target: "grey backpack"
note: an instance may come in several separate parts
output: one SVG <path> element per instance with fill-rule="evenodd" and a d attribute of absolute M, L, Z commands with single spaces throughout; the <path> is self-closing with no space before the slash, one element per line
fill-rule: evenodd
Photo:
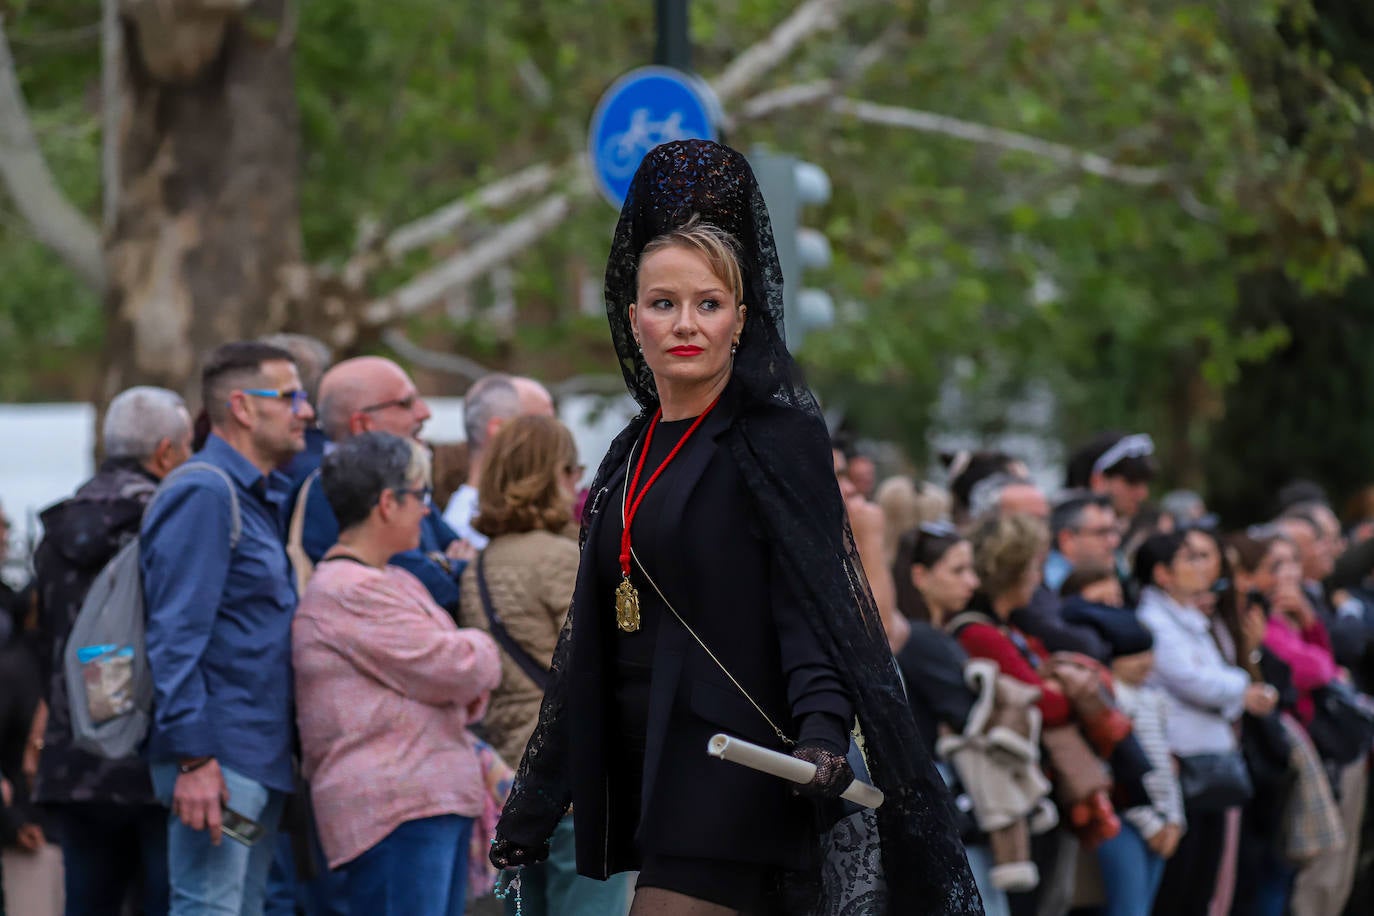
<path fill-rule="evenodd" d="M 131 538 L 100 571 L 87 593 L 67 641 L 63 657 L 63 674 L 66 682 L 74 747 L 110 760 L 134 756 L 147 734 L 152 719 L 153 683 L 147 656 L 145 632 L 146 620 L 140 570 L 139 538 Z M 236 485 L 222 469 L 204 462 L 187 462 L 166 477 L 144 511 L 146 515 L 170 481 L 189 471 L 209 471 L 220 477 L 228 487 L 231 501 L 230 548 L 236 548 L 242 532 Z"/>

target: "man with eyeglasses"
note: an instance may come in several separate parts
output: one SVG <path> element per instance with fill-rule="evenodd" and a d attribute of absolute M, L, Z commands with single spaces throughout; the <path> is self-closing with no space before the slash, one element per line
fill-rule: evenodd
<path fill-rule="evenodd" d="M 1078 492 L 1061 499 L 1052 509 L 1050 517 L 1052 548 L 1044 566 L 1044 585 L 1056 593 L 1071 571 L 1078 567 L 1093 566 L 1114 569 L 1115 553 L 1120 543 L 1120 534 L 1115 511 L 1109 497 L 1104 494 Z"/>
<path fill-rule="evenodd" d="M 298 333 L 274 333 L 259 340 L 290 352 L 297 366 L 303 388 L 312 404 L 318 404 L 320 383 L 324 373 L 333 362 L 333 353 L 330 347 L 318 338 Z M 307 476 L 320 467 L 325 438 L 317 423 L 306 427 L 306 448 L 280 469 L 290 479 L 293 496 Z"/>
<path fill-rule="evenodd" d="M 408 374 L 391 360 L 371 355 L 342 361 L 325 373 L 320 384 L 320 421 L 326 437 L 325 453 L 344 441 L 367 431 L 382 431 L 418 441 L 424 424 L 432 413 Z M 417 576 L 440 606 L 455 614 L 459 598 L 458 579 L 473 551 L 464 543 L 431 504 L 431 512 L 422 520 L 420 548 L 394 556 L 390 561 Z M 297 500 L 297 511 L 304 511 L 300 545 L 313 565 L 337 542 L 339 530 L 337 521 L 315 474 L 303 484 Z M 421 496 L 428 505 L 432 494 L 427 490 Z"/>
<path fill-rule="evenodd" d="M 147 619 L 146 641 L 154 688 L 154 711 L 147 750 L 155 794 L 169 808 L 168 855 L 172 914 L 202 913 L 212 908 L 228 912 L 259 913 L 280 813 L 293 784 L 290 633 L 297 597 L 279 526 L 287 483 L 277 469 L 305 446 L 305 430 L 315 417 L 289 352 L 262 343 L 242 341 L 222 345 L 209 356 L 202 373 L 202 400 L 212 428 L 208 440 L 192 462 L 166 480 L 142 520 L 140 561 Z M 252 846 L 222 835 L 227 811 L 260 834 Z"/>
<path fill-rule="evenodd" d="M 444 511 L 444 521 L 477 551 L 486 547 L 488 538 L 473 528 L 472 523 L 478 512 L 479 495 L 477 487 L 481 477 L 487 446 L 503 424 L 520 416 L 556 416 L 552 397 L 542 384 L 532 378 L 493 373 L 476 380 L 464 396 L 464 422 L 468 456 L 468 476 L 466 482 L 455 491 Z"/>

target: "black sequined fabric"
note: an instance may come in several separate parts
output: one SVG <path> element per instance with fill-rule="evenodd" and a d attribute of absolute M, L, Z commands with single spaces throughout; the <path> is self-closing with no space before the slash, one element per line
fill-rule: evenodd
<path fill-rule="evenodd" d="M 617 225 L 608 262 L 605 289 L 610 329 L 628 389 L 644 411 L 613 442 L 592 486 L 594 495 L 608 485 L 610 472 L 620 467 L 658 402 L 652 376 L 635 346 L 627 310 L 635 298 L 639 256 L 648 242 L 696 215 L 735 236 L 741 250 L 747 314 L 732 374 L 748 406 L 721 438 L 738 464 L 777 557 L 811 626 L 847 681 L 863 733 L 870 774 L 887 799 L 876 813 L 877 849 L 872 849 L 872 831 L 850 832 L 870 846 L 839 850 L 834 831 L 819 839 L 845 854 L 852 887 L 883 883 L 859 905 L 851 895 L 832 892 L 838 883 L 826 878 L 824 899 L 807 910 L 815 914 L 982 914 L 982 905 L 955 827 L 949 794 L 916 730 L 857 553 L 833 473 L 828 432 L 814 397 L 801 381 L 783 338 L 782 276 L 770 221 L 752 169 L 740 153 L 710 141 L 690 140 L 667 143 L 649 152 L 636 174 Z M 522 760 L 497 833 L 502 845 L 536 845 L 549 836 L 571 801 L 567 763 L 576 726 L 565 717 L 574 647 L 569 637 L 573 618 L 584 610 L 573 606 L 556 652 L 539 722 Z M 822 885 L 821 874 L 795 876 L 797 884 Z M 586 521 L 603 507 L 589 501 Z M 856 861 L 870 869 L 883 875 L 857 873 Z"/>

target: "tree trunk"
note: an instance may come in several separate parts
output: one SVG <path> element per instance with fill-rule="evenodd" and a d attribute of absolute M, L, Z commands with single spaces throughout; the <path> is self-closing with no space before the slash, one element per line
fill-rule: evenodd
<path fill-rule="evenodd" d="M 132 384 L 157 384 L 183 392 L 198 403 L 197 369 L 204 354 L 218 344 L 279 329 L 285 320 L 276 291 L 286 270 L 302 260 L 299 214 L 300 125 L 294 92 L 290 0 L 122 0 L 121 13 L 125 47 L 122 68 L 123 116 L 118 139 L 118 203 L 105 248 L 109 279 L 104 400 Z"/>

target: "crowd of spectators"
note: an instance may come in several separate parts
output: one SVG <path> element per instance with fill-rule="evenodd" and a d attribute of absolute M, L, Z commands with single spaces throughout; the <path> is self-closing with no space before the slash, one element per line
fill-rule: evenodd
<path fill-rule="evenodd" d="M 511 775 L 536 724 L 544 682 L 575 583 L 582 460 L 547 391 L 532 379 L 491 374 L 465 396 L 466 444 L 432 446 L 421 439 L 431 411 L 409 375 L 391 360 L 365 356 L 335 363 L 319 341 L 283 335 L 218 347 L 202 369 L 200 418 L 174 392 L 139 386 L 116 396 L 103 417 L 104 462 L 72 496 L 47 509 L 27 589 L 0 588 L 0 841 L 9 914 L 461 914 L 494 886 L 485 851 Z M 940 484 L 884 470 L 864 452 L 837 443 L 834 467 L 856 542 L 918 725 L 956 800 L 967 850 L 989 915 L 1333 916 L 1374 912 L 1367 810 L 1374 682 L 1374 519 L 1362 508 L 1342 525 L 1320 488 L 1300 483 L 1278 493 L 1271 522 L 1224 532 L 1199 495 L 1179 490 L 1150 501 L 1158 470 L 1149 436 L 1105 434 L 1071 454 L 1063 489 L 1045 493 L 1018 457 L 994 450 L 948 455 Z M 141 756 L 109 760 L 74 740 L 69 659 L 95 647 L 67 646 L 88 590 L 112 556 L 137 537 L 152 688 L 152 724 Z M 553 835 L 549 859 L 522 875 L 523 912 L 604 915 L 626 912 L 632 888 L 626 875 L 604 882 L 577 877 L 571 812 Z"/>
<path fill-rule="evenodd" d="M 1374 721 L 1374 529 L 1366 507 L 1356 501 L 1344 527 L 1320 487 L 1302 480 L 1275 494 L 1271 520 L 1239 531 L 1224 531 L 1199 494 L 1177 490 L 1150 502 L 1158 469 L 1148 435 L 1102 434 L 1070 454 L 1063 489 L 1045 493 L 1018 457 L 997 450 L 947 454 L 944 486 L 898 474 L 884 479 L 850 444 L 836 440 L 836 469 L 875 596 L 891 593 L 896 607 L 884 618 L 918 723 L 939 757 L 964 818 L 966 846 L 989 914 L 1160 916 L 1339 916 L 1374 912 L 1371 819 L 1366 811 Z"/>

